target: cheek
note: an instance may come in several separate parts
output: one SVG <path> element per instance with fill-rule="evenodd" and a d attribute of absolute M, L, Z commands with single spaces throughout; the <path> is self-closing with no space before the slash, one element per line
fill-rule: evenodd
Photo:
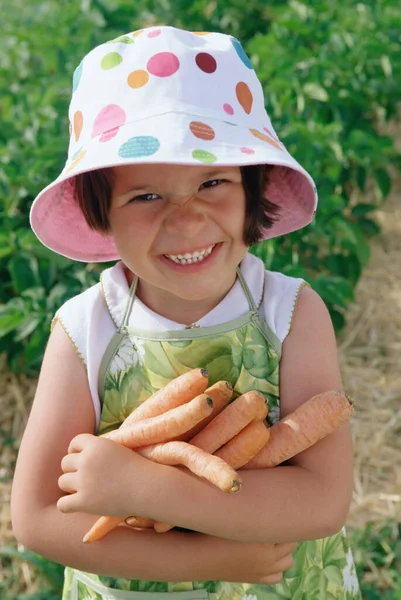
<path fill-rule="evenodd" d="M 115 237 L 118 246 L 119 242 L 126 244 L 128 243 L 136 245 L 140 244 L 144 244 L 151 239 L 152 233 L 155 227 L 156 220 L 151 216 L 143 212 L 134 210 L 127 206 L 127 210 L 123 210 L 119 215 L 114 217 L 111 221 L 112 233 Z"/>
<path fill-rule="evenodd" d="M 246 211 L 246 204 L 245 195 L 241 193 L 228 195 L 219 206 L 220 217 L 221 219 L 231 231 L 243 231 L 245 223 Z"/>

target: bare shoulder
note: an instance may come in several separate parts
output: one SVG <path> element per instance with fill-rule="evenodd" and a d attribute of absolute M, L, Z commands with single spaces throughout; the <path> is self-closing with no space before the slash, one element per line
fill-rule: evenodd
<path fill-rule="evenodd" d="M 67 452 L 69 442 L 76 434 L 84 432 L 95 433 L 95 414 L 87 377 L 86 368 L 79 357 L 70 339 L 58 321 L 56 321 L 48 340 L 33 402 L 20 447 L 13 484 L 12 510 L 15 516 L 25 510 L 29 513 L 31 509 L 53 503 L 60 495 L 57 480 L 61 473 L 60 461 Z"/>
<path fill-rule="evenodd" d="M 339 366 L 336 339 L 329 311 L 319 294 L 309 286 L 304 286 L 299 295 L 294 311 L 291 328 L 283 343 L 280 365 L 280 391 L 281 411 L 282 417 L 291 412 L 300 404 L 316 394 L 332 389 L 341 390 L 343 386 Z"/>
<path fill-rule="evenodd" d="M 68 429 L 68 424 L 74 427 L 79 425 L 75 423 L 76 417 L 80 423 L 85 415 L 85 427 L 89 426 L 93 429 L 95 422 L 95 417 L 86 368 L 73 343 L 59 321 L 56 321 L 48 340 L 44 355 L 30 418 L 34 417 L 37 411 L 43 412 L 50 417 L 57 418 L 58 414 L 63 422 L 63 429 Z M 63 420 L 68 414 L 68 421 Z"/>

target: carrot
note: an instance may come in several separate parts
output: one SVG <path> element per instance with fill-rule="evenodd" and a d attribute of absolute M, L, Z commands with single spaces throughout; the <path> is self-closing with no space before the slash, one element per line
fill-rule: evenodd
<path fill-rule="evenodd" d="M 160 415 L 165 413 L 173 408 L 186 403 L 204 392 L 208 384 L 208 373 L 206 369 L 198 368 L 189 371 L 177 377 L 169 382 L 161 389 L 157 391 L 134 410 L 124 421 L 120 427 L 128 426 L 135 422 Z"/>
<path fill-rule="evenodd" d="M 349 421 L 354 412 L 352 399 L 344 393 L 332 390 L 314 396 L 301 405 L 295 410 L 270 428 L 270 439 L 264 448 L 242 468 L 246 469 L 257 469 L 274 467 L 286 461 L 305 450 Z"/>
<path fill-rule="evenodd" d="M 182 465 L 186 467 L 195 474 L 206 479 L 224 492 L 236 492 L 240 490 L 242 483 L 240 478 L 236 471 L 221 459 L 206 452 L 188 443 L 179 441 L 173 441 L 165 443 L 150 445 L 135 449 L 139 454 L 155 462 L 167 465 Z"/>
<path fill-rule="evenodd" d="M 270 430 L 263 419 L 258 421 L 252 421 L 226 444 L 213 454 L 226 462 L 235 469 L 241 468 L 253 458 L 265 446 L 269 439 L 270 435 Z"/>
<path fill-rule="evenodd" d="M 151 519 L 146 517 L 136 516 L 132 516 L 125 519 L 125 523 L 131 527 L 146 529 L 149 528 L 153 528 L 155 522 Z"/>
<path fill-rule="evenodd" d="M 190 440 L 190 444 L 202 449 L 208 453 L 212 454 L 236 435 L 251 421 L 264 419 L 267 415 L 268 409 L 264 396 L 260 392 L 254 391 L 250 391 L 238 397 L 238 398 L 231 403 L 206 426 L 203 430 Z"/>
<path fill-rule="evenodd" d="M 156 521 L 155 523 L 154 521 L 154 530 L 158 533 L 164 533 L 170 530 L 176 526 L 172 525 L 171 525 Z"/>
<path fill-rule="evenodd" d="M 214 453 L 214 456 L 218 456 L 235 469 L 239 469 L 261 450 L 267 442 L 269 438 L 269 430 L 264 421 L 260 420 L 251 422 L 218 451 Z M 156 521 L 154 525 L 155 532 L 164 533 L 175 527 L 171 525 Z M 210 387 L 207 391 L 210 393 Z"/>
<path fill-rule="evenodd" d="M 133 449 L 138 447 L 170 440 L 185 432 L 207 416 L 211 414 L 213 407 L 213 400 L 204 394 L 200 394 L 186 404 L 178 406 L 163 414 L 136 422 L 129 426 L 120 428 L 102 435 L 103 436 L 129 448 Z"/>
<path fill-rule="evenodd" d="M 86 534 L 83 539 L 83 543 L 89 543 L 97 541 L 101 539 L 108 533 L 125 521 L 125 517 L 119 517 L 101 516 L 95 523 L 92 527 Z"/>
<path fill-rule="evenodd" d="M 205 390 L 205 394 L 212 398 L 213 402 L 213 409 L 211 414 L 185 433 L 175 439 L 178 441 L 188 441 L 198 433 L 212 420 L 220 413 L 229 401 L 231 399 L 233 390 L 232 385 L 226 381 L 219 381 L 214 384 Z"/>

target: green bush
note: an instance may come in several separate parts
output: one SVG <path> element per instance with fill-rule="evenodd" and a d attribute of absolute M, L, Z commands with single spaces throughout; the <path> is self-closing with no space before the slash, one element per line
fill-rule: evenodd
<path fill-rule="evenodd" d="M 353 290 L 369 257 L 369 238 L 379 232 L 373 214 L 391 189 L 389 165 L 400 167 L 401 160 L 390 137 L 379 134 L 379 129 L 396 115 L 400 84 L 399 37 L 401 18 L 398 3 L 389 0 L 360 2 L 333 0 L 300 2 L 233 0 L 224 2 L 175 0 L 106 1 L 74 0 L 64 4 L 53 0 L 32 4 L 17 0 L 11 4 L 3 0 L 1 8 L 3 31 L 0 52 L 0 208 L 3 225 L 0 232 L 0 352 L 6 352 L 12 370 L 38 372 L 53 315 L 62 302 L 97 281 L 100 271 L 110 265 L 84 265 L 56 256 L 40 245 L 29 229 L 28 210 L 36 194 L 58 175 L 65 163 L 68 138 L 67 110 L 71 91 L 72 74 L 84 54 L 94 46 L 127 31 L 154 24 L 169 24 L 199 31 L 217 30 L 231 33 L 242 41 L 264 86 L 267 109 L 281 139 L 298 160 L 314 175 L 321 201 L 315 222 L 304 230 L 259 245 L 251 250 L 263 259 L 267 268 L 306 278 L 325 300 L 337 331 L 343 326 L 346 307 L 353 299 Z M 368 201 L 362 198 L 371 187 Z"/>

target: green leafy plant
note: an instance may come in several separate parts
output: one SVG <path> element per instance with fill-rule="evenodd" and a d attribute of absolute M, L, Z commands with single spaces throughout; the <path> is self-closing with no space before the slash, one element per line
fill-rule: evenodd
<path fill-rule="evenodd" d="M 10 590 L 15 588 L 15 569 L 7 569 L 7 575 L 0 584 L 0 594 L 4 592 L 4 598 L 11 600 L 59 600 L 62 594 L 64 575 L 64 567 L 39 555 L 27 550 L 20 546 L 18 548 L 10 545 L 0 548 L 0 556 L 3 564 L 15 564 L 21 562 L 27 563 L 35 574 L 35 577 L 40 579 L 43 583 L 44 589 L 36 592 L 20 594 L 10 594 Z"/>
<path fill-rule="evenodd" d="M 400 84 L 399 37 L 401 17 L 395 0 L 379 2 L 310 2 L 273 0 L 267 4 L 261 0 L 218 2 L 198 0 L 189 4 L 184 0 L 142 0 L 133 4 L 127 1 L 73 0 L 66 5 L 49 0 L 34 6 L 18 0 L 12 6 L 3 2 L 2 13 L 4 29 L 0 51 L 0 84 L 3 91 L 0 100 L 0 214 L 3 224 L 0 233 L 0 351 L 6 351 L 11 369 L 38 372 L 53 313 L 65 300 L 96 282 L 101 270 L 109 265 L 84 265 L 56 256 L 40 245 L 29 230 L 28 212 L 35 195 L 58 175 L 64 164 L 68 139 L 67 109 L 71 90 L 72 75 L 82 56 L 97 44 L 132 30 L 155 24 L 169 24 L 197 31 L 227 31 L 241 40 L 261 80 L 266 98 L 266 106 L 282 142 L 315 178 L 320 198 L 316 220 L 304 230 L 254 246 L 251 251 L 264 260 L 267 268 L 306 279 L 325 300 L 337 331 L 344 325 L 347 305 L 354 300 L 354 288 L 370 257 L 369 239 L 380 231 L 374 215 L 391 189 L 390 167 L 400 168 L 401 158 L 390 136 L 381 135 L 378 130 L 396 115 Z"/>
<path fill-rule="evenodd" d="M 388 519 L 380 524 L 370 522 L 362 529 L 355 529 L 350 537 L 358 576 L 361 583 L 361 589 L 364 600 L 401 600 L 401 523 Z M 374 573 L 370 566 L 374 564 Z"/>

